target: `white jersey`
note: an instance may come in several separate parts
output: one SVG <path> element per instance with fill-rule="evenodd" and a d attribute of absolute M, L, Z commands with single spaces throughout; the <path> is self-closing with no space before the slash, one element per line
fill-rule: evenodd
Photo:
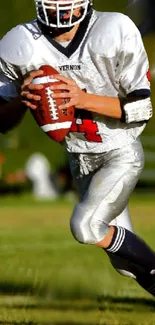
<path fill-rule="evenodd" d="M 150 85 L 147 75 L 149 67 L 147 57 L 140 34 L 133 22 L 126 16 L 120 13 L 97 12 L 93 10 L 91 16 L 89 16 L 82 22 L 76 35 L 68 46 L 64 47 L 48 36 L 44 35 L 39 28 L 36 20 L 26 24 L 18 25 L 6 34 L 0 42 L 0 96 L 7 100 L 17 96 L 25 74 L 29 71 L 38 69 L 42 64 L 48 64 L 54 67 L 63 75 L 74 80 L 80 88 L 91 94 L 114 97 L 125 97 L 140 90 L 145 94 L 150 92 Z M 146 124 L 145 122 L 126 124 L 117 119 L 111 118 L 84 110 L 77 109 L 71 130 L 66 138 L 64 144 L 69 152 L 86 153 L 99 153 L 126 146 L 134 141 L 142 132 Z"/>

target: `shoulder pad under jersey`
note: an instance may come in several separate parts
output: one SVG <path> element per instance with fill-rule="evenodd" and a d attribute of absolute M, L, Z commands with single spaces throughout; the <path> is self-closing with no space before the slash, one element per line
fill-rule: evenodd
<path fill-rule="evenodd" d="M 118 12 L 100 12 L 96 11 L 97 21 L 97 25 L 100 29 L 100 34 L 103 34 L 101 33 L 102 29 L 104 31 L 103 36 L 105 32 L 110 32 L 109 38 L 111 36 L 111 32 L 115 37 L 115 33 L 121 32 L 122 34 L 122 36 L 128 36 L 128 34 L 131 34 L 137 29 L 135 25 L 131 19 L 126 15 Z"/>
<path fill-rule="evenodd" d="M 124 42 L 126 38 L 132 38 L 136 36 L 140 33 L 139 32 L 135 25 L 131 20 L 130 18 L 125 15 L 121 13 L 113 12 L 95 12 L 96 20 L 94 21 L 94 25 L 91 30 L 91 35 L 90 42 L 92 37 L 92 46 L 93 50 L 99 54 L 103 55 L 103 51 L 107 56 L 115 56 L 116 52 L 120 51 L 123 46 Z"/>
<path fill-rule="evenodd" d="M 34 50 L 34 42 L 36 38 L 34 37 L 37 33 L 39 34 L 40 33 L 39 29 L 37 29 L 35 21 L 32 21 L 32 22 L 28 24 L 18 25 L 8 32 L 0 41 L 0 57 L 3 61 L 8 62 L 13 65 L 15 65 L 19 66 L 23 64 L 27 64 L 31 58 L 33 54 Z"/>

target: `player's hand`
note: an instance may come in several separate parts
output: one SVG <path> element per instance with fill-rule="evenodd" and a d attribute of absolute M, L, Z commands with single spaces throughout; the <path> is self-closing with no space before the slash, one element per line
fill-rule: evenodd
<path fill-rule="evenodd" d="M 60 92 L 52 94 L 52 98 L 56 99 L 57 98 L 65 98 L 69 99 L 69 101 L 59 106 L 60 109 L 64 109 L 74 106 L 75 108 L 82 109 L 86 107 L 86 103 L 88 94 L 84 91 L 79 88 L 75 81 L 73 81 L 73 80 L 60 75 L 53 75 L 55 76 L 50 76 L 52 77 L 65 83 L 62 83 L 64 84 L 50 86 L 50 89 L 54 91 L 55 90 L 60 90 Z"/>
<path fill-rule="evenodd" d="M 22 84 L 21 88 L 21 92 L 20 94 L 22 103 L 24 103 L 27 107 L 31 109 L 35 109 L 37 108 L 36 105 L 33 104 L 33 101 L 38 101 L 41 99 L 40 96 L 35 95 L 33 94 L 33 90 L 43 89 L 43 85 L 39 84 L 33 84 L 31 83 L 33 79 L 33 78 L 41 76 L 43 73 L 43 71 L 41 70 L 32 70 L 34 71 L 30 71 L 24 78 L 23 84 Z"/>

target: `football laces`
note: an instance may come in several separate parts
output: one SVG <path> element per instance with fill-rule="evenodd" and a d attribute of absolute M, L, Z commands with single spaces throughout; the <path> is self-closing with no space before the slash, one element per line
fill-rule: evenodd
<path fill-rule="evenodd" d="M 58 110 L 56 104 L 56 100 L 53 99 L 51 95 L 53 94 L 53 91 L 49 88 L 51 87 L 47 87 L 45 92 L 46 94 L 49 105 L 50 117 L 51 115 L 52 120 L 58 120 Z"/>

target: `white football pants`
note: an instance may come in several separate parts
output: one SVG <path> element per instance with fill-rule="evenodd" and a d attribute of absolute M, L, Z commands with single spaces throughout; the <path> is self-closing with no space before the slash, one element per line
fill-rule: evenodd
<path fill-rule="evenodd" d="M 139 178 L 144 165 L 144 155 L 140 140 L 138 139 L 131 144 L 123 148 L 114 150 L 108 152 L 95 154 L 79 154 L 73 153 L 69 154 L 69 158 L 72 174 L 79 191 L 82 200 L 76 205 L 72 215 L 70 224 L 72 233 L 76 240 L 81 243 L 94 244 L 103 240 L 107 233 L 108 228 L 107 225 L 111 224 L 123 227 L 133 232 L 133 227 L 127 206 L 129 198 Z M 110 256 L 111 262 L 116 269 L 125 275 L 133 276 L 122 270 L 125 261 L 112 254 Z"/>

